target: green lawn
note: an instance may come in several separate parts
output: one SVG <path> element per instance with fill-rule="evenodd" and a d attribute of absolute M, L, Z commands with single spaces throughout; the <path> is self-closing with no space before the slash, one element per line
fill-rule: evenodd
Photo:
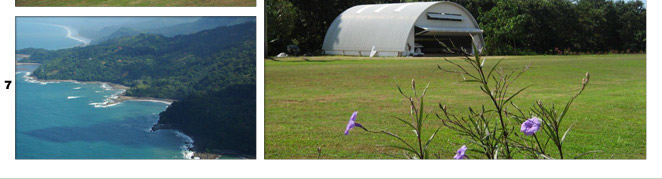
<path fill-rule="evenodd" d="M 95 7 L 106 6 L 154 6 L 158 7 L 165 6 L 256 6 L 256 0 L 16 0 L 16 6 L 91 6 Z"/>
<path fill-rule="evenodd" d="M 465 115 L 468 107 L 476 107 L 489 102 L 475 83 L 461 83 L 459 75 L 441 72 L 436 65 L 451 66 L 440 58 L 367 58 L 328 56 L 303 58 L 278 58 L 279 61 L 265 60 L 265 159 L 285 159 L 318 158 L 317 147 L 322 149 L 322 159 L 358 159 L 391 158 L 387 154 L 400 156 L 401 151 L 381 146 L 399 143 L 382 135 L 374 135 L 355 128 L 348 137 L 342 134 L 352 111 L 359 111 L 358 122 L 371 129 L 386 129 L 399 135 L 410 138 L 415 134 L 407 129 L 392 116 L 406 117 L 409 110 L 407 103 L 397 91 L 396 85 L 409 87 L 411 79 L 415 79 L 420 89 L 425 83 L 430 82 L 426 103 L 428 113 L 439 113 L 438 103 L 443 103 L 458 115 Z M 530 108 L 537 99 L 547 103 L 553 102 L 562 106 L 580 87 L 586 70 L 591 73 L 591 81 L 586 90 L 575 102 L 564 122 L 564 128 L 576 122 L 564 145 L 566 156 L 573 156 L 590 150 L 601 150 L 605 152 L 585 156 L 584 158 L 614 159 L 646 159 L 646 55 L 588 55 L 584 56 L 523 56 L 489 57 L 486 63 L 488 67 L 496 63 L 497 58 L 505 58 L 501 65 L 506 71 L 532 63 L 531 68 L 516 83 L 516 87 L 535 85 L 522 93 L 515 102 L 522 108 Z M 431 151 L 439 152 L 443 158 L 452 158 L 456 150 L 463 144 L 473 147 L 455 133 L 443 127 L 439 135 L 430 147 Z M 431 126 L 438 126 L 442 123 L 432 115 L 427 120 Z M 433 131 L 427 130 L 423 136 L 429 136 Z"/>

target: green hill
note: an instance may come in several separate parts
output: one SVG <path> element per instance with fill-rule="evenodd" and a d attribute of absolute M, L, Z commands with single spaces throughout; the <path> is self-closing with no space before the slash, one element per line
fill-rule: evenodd
<path fill-rule="evenodd" d="M 173 37 L 151 34 L 141 34 L 134 36 L 113 39 L 94 45 L 57 50 L 32 49 L 32 48 L 19 50 L 15 53 L 32 55 L 21 62 L 30 62 L 43 63 L 40 67 L 34 71 L 33 75 L 40 79 L 53 80 L 102 81 L 120 84 L 130 87 L 124 95 L 143 97 L 168 98 L 177 100 L 162 113 L 157 129 L 177 129 L 194 138 L 195 151 L 238 154 L 245 157 L 255 157 L 255 119 L 256 27 L 255 23 L 245 23 L 237 25 L 217 28 L 188 35 L 181 35 Z"/>
<path fill-rule="evenodd" d="M 180 99 L 192 93 L 208 90 L 220 90 L 218 86 L 208 85 L 197 85 L 198 81 L 211 78 L 218 80 L 212 84 L 225 86 L 235 83 L 244 83 L 254 80 L 255 50 L 255 24 L 242 24 L 229 27 L 222 27 L 189 35 L 173 37 L 165 37 L 161 35 L 145 34 L 129 37 L 115 39 L 96 45 L 51 51 L 36 49 L 23 49 L 16 53 L 32 55 L 23 62 L 45 63 L 33 73 L 37 78 L 46 80 L 57 79 L 67 79 L 83 81 L 105 81 L 132 87 L 127 91 L 127 95 L 134 96 Z"/>

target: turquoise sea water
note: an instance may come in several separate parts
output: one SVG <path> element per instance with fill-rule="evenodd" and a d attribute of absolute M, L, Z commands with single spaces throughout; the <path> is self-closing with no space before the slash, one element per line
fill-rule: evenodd
<path fill-rule="evenodd" d="M 18 65 L 16 69 L 15 87 L 16 91 L 16 155 L 16 159 L 174 159 L 188 158 L 190 154 L 186 149 L 190 147 L 191 139 L 184 135 L 173 130 L 162 130 L 151 132 L 150 128 L 158 121 L 158 114 L 166 109 L 167 104 L 155 102 L 135 101 L 127 101 L 111 106 L 105 106 L 100 104 L 121 91 L 110 89 L 107 85 L 66 82 L 54 83 L 46 83 L 30 80 L 26 75 L 38 67 L 38 65 Z M 61 27 L 45 24 L 21 22 L 17 19 L 17 49 L 32 47 L 37 48 L 57 49 L 71 48 L 81 43 L 66 37 L 67 31 Z"/>
<path fill-rule="evenodd" d="M 51 24 L 39 23 L 25 22 L 21 22 L 20 19 L 17 19 L 16 28 L 16 48 L 17 50 L 25 48 L 42 48 L 51 50 L 58 49 L 73 47 L 81 44 L 81 42 L 67 37 L 67 30 L 61 27 L 56 26 Z"/>
<path fill-rule="evenodd" d="M 150 128 L 158 119 L 158 114 L 166 108 L 167 104 L 154 102 L 134 101 L 126 101 L 113 106 L 101 107 L 100 103 L 118 92 L 100 84 L 79 84 L 70 82 L 50 83 L 43 83 L 27 80 L 26 73 L 38 67 L 34 65 L 28 66 L 23 65 L 17 66 L 16 87 L 16 159 L 162 159 L 183 158 L 186 144 L 190 139 L 172 130 L 162 130 L 151 132 Z"/>

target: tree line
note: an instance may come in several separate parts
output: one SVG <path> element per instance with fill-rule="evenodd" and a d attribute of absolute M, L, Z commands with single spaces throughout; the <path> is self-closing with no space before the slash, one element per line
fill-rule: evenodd
<path fill-rule="evenodd" d="M 488 53 L 494 55 L 556 54 L 574 54 L 631 53 L 646 53 L 646 8 L 644 3 L 638 0 L 631 1 L 615 0 L 450 0 L 461 5 L 470 11 L 484 31 L 484 37 Z M 395 3 L 406 2 L 417 2 L 417 0 L 355 0 L 351 1 L 341 0 L 266 0 L 267 42 L 268 55 L 274 55 L 287 51 L 287 45 L 298 45 L 303 53 L 314 55 L 322 54 L 321 48 L 327 29 L 337 16 L 350 7 L 363 4 Z"/>

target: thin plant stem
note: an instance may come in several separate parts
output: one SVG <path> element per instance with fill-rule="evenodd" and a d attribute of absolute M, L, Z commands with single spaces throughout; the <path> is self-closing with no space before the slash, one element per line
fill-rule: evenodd
<path fill-rule="evenodd" d="M 536 134 L 533 134 L 534 138 L 535 138 L 536 142 L 542 153 L 543 154 L 545 154 L 544 149 L 541 145 L 538 139 Z"/>

